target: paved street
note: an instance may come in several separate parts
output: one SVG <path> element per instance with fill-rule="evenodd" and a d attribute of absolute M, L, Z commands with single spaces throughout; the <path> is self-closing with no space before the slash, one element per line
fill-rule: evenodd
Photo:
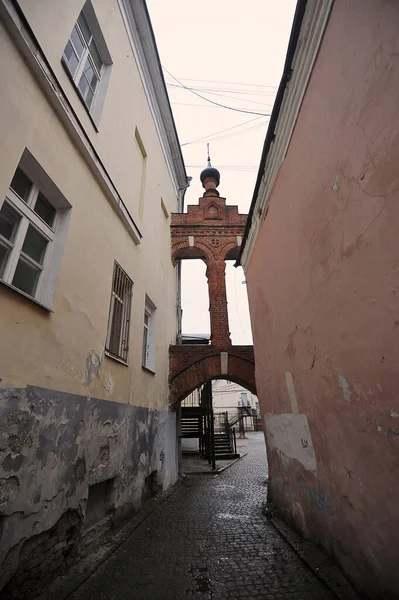
<path fill-rule="evenodd" d="M 261 513 L 261 504 L 266 500 L 266 487 L 265 448 L 262 433 L 251 433 L 245 450 L 249 454 L 217 476 L 194 475 L 186 479 L 182 485 L 153 511 L 130 536 L 72 596 L 74 600 L 108 599 L 151 600 L 207 599 L 214 600 L 244 599 L 303 600 L 331 600 L 337 597 L 324 586 L 298 557 L 287 543 Z"/>

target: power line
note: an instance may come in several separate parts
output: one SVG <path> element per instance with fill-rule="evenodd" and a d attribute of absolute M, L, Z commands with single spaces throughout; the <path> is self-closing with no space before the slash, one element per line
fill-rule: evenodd
<path fill-rule="evenodd" d="M 222 135 L 217 137 L 210 138 L 210 136 L 205 136 L 204 140 L 208 138 L 212 142 L 230 138 L 239 135 L 258 129 L 263 126 L 267 124 L 264 121 L 262 124 L 256 125 L 252 127 L 246 128 L 241 131 L 231 133 L 226 135 Z M 197 140 L 185 144 L 187 145 L 191 143 L 192 144 L 197 143 Z M 202 140 L 198 140 L 198 144 L 200 141 Z"/>
<path fill-rule="evenodd" d="M 244 82 L 233 82 L 229 81 L 211 80 L 198 79 L 190 78 L 180 78 L 181 80 L 186 81 L 195 81 L 207 83 L 217 83 L 233 85 L 251 86 L 254 87 L 266 87 L 275 88 L 279 87 L 277 85 L 259 84 Z"/>
<path fill-rule="evenodd" d="M 165 72 L 169 74 L 174 80 L 185 88 L 193 94 L 212 104 L 222 107 L 229 110 L 246 113 L 247 114 L 252 114 L 262 116 L 272 116 L 269 114 L 263 113 L 245 110 L 240 109 L 225 105 L 214 101 L 202 95 L 186 86 L 180 81 L 171 74 L 166 68 L 161 65 Z"/>
<path fill-rule="evenodd" d="M 217 105 L 215 106 L 213 105 L 201 104 L 189 103 L 175 102 L 171 100 L 171 105 L 188 106 L 192 107 L 211 108 L 225 108 L 221 105 Z M 243 112 L 246 112 L 246 109 L 242 109 Z M 258 116 L 264 116 L 262 115 L 264 114 L 260 115 Z M 256 114 L 258 113 L 253 113 Z"/>
<path fill-rule="evenodd" d="M 181 146 L 184 146 L 192 144 L 201 141 L 205 139 L 208 139 L 220 133 L 222 133 L 229 130 L 234 129 L 241 126 L 259 119 L 262 118 L 259 116 L 254 118 L 234 126 L 220 130 L 212 134 L 206 135 L 204 136 L 188 142 L 181 144 Z"/>
<path fill-rule="evenodd" d="M 218 103 L 210 99 L 205 97 L 200 94 L 189 88 L 179 80 L 170 73 L 162 64 L 156 52 L 152 52 L 152 50 L 148 45 L 146 41 L 143 37 L 139 29 L 137 29 L 141 41 L 145 44 L 149 51 L 153 53 L 155 59 L 163 70 L 173 79 L 179 84 L 195 95 L 210 103 L 224 108 L 233 111 L 262 116 L 271 116 L 271 114 L 257 112 L 239 109 Z"/>
<path fill-rule="evenodd" d="M 243 100 L 240 98 L 234 98 L 234 96 L 225 94 L 219 93 L 219 91 L 225 91 L 223 90 L 219 90 L 217 91 L 207 91 L 208 94 L 215 95 L 220 97 L 224 97 L 229 98 L 235 100 Z M 273 106 L 271 105 L 272 104 L 251 100 L 247 98 L 244 100 L 247 102 L 256 104 L 264 106 Z M 185 88 L 182 86 L 174 84 L 166 84 L 170 87 L 172 87 L 175 89 L 188 89 L 191 91 L 196 88 Z M 197 88 L 195 89 L 199 89 L 201 88 Z"/>
<path fill-rule="evenodd" d="M 239 166 L 241 165 L 218 165 L 218 170 L 228 170 L 244 172 L 256 171 L 258 168 L 258 166 L 245 165 Z M 205 165 L 186 165 L 187 168 L 203 169 Z"/>
<path fill-rule="evenodd" d="M 265 125 L 266 125 L 266 122 L 264 122 L 260 124 L 243 130 L 238 132 L 234 132 L 227 135 L 225 135 L 213 138 L 211 141 L 218 141 L 223 139 L 227 139 L 245 133 L 256 130 Z"/>
<path fill-rule="evenodd" d="M 237 94 L 247 95 L 252 96 L 275 96 L 275 91 L 268 91 L 246 90 L 242 90 L 235 88 L 212 87 L 196 86 L 189 86 L 189 88 L 199 91 L 206 92 L 210 93 L 211 91 L 216 92 L 227 92 Z M 182 86 L 174 83 L 165 83 L 169 87 L 178 88 L 182 88 Z"/>

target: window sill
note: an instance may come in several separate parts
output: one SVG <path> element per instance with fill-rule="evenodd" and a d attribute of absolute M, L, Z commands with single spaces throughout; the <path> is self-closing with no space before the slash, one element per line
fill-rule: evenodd
<path fill-rule="evenodd" d="M 156 375 L 156 372 L 150 368 L 143 365 L 142 364 L 142 368 L 145 372 L 146 371 L 152 375 Z"/>
<path fill-rule="evenodd" d="M 5 287 L 9 289 L 15 293 L 24 297 L 33 303 L 37 305 L 46 311 L 50 313 L 54 312 L 51 307 L 45 305 L 40 302 L 31 296 L 22 291 L 11 284 L 8 283 L 1 279 L 0 280 L 0 284 Z"/>
<path fill-rule="evenodd" d="M 127 367 L 129 366 L 129 363 L 118 357 L 117 357 L 108 351 L 106 350 L 105 349 L 104 353 L 107 357 Z"/>

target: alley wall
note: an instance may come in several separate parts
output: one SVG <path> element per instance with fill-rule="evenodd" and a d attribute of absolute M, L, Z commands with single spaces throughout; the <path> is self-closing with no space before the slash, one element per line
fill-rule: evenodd
<path fill-rule="evenodd" d="M 169 163 L 159 131 L 162 124 L 156 122 L 142 78 L 143 64 L 137 64 L 121 6 L 128 3 L 95 0 L 91 3 L 112 59 L 112 69 L 100 118 L 95 119 L 83 102 L 60 60 L 84 2 L 77 0 L 70 2 L 20 2 L 22 12 L 7 12 L 13 3 L 1 5 L 0 48 L 3 66 L 0 72 L 2 141 L 0 167 L 0 209 L 6 197 L 15 197 L 8 189 L 22 157 L 40 166 L 38 184 L 46 180 L 68 215 L 52 297 L 43 303 L 0 280 L 0 588 L 15 580 L 22 597 L 37 589 L 83 550 L 89 528 L 105 518 L 108 528 L 115 528 L 127 514 L 137 511 L 147 498 L 168 488 L 177 478 L 176 414 L 168 409 L 168 346 L 177 340 L 177 278 L 170 256 L 170 212 L 178 210 L 179 177 Z M 115 262 L 132 283 L 129 339 L 123 340 L 128 358 L 121 360 L 108 351 Z M 151 365 L 143 369 L 143 342 L 144 316 L 149 297 L 157 323 L 152 332 Z M 104 532 L 99 530 L 90 541 L 95 547 Z M 147 178 L 143 179 L 143 157 L 146 161 Z M 118 317 L 114 313 L 114 327 L 119 327 Z"/>
<path fill-rule="evenodd" d="M 256 363 L 257 389 L 266 429 L 272 500 L 291 523 L 334 555 L 352 581 L 367 598 L 399 598 L 397 509 L 399 501 L 398 473 L 399 399 L 398 393 L 399 295 L 399 178 L 398 174 L 399 148 L 399 52 L 398 37 L 399 11 L 397 3 L 369 0 L 363 2 L 335 0 L 289 145 L 273 186 L 249 263 L 246 269 Z"/>

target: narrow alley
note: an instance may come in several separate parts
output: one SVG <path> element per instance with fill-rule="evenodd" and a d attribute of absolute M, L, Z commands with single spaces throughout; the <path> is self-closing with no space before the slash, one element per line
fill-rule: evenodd
<path fill-rule="evenodd" d="M 0 128 L 2 135 L 0 183 L 0 600 L 359 600 L 399 600 L 399 359 L 399 0 L 254 0 L 248 3 L 171 0 L 0 0 Z"/>
<path fill-rule="evenodd" d="M 72 600 L 111 599 L 150 600 L 175 600 L 191 598 L 233 599 L 314 600 L 331 600 L 337 596 L 322 583 L 295 553 L 275 528 L 262 513 L 262 506 L 266 499 L 267 485 L 267 471 L 265 465 L 265 449 L 263 433 L 249 433 L 244 447 L 239 448 L 248 454 L 217 476 L 188 476 L 131 534 L 119 548 L 68 598 Z M 355 598 L 352 594 L 340 598 Z"/>

